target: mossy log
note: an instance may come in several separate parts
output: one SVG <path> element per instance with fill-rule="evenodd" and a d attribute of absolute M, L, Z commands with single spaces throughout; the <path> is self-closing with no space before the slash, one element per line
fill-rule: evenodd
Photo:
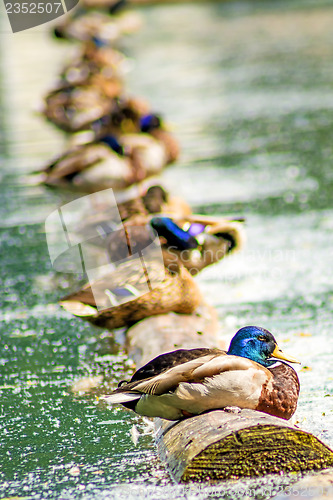
<path fill-rule="evenodd" d="M 177 422 L 170 422 L 159 419 L 156 422 L 156 440 L 160 456 L 167 464 L 173 478 L 179 482 L 227 480 L 258 476 L 270 473 L 295 472 L 317 470 L 333 466 L 333 452 L 312 434 L 305 432 L 286 421 L 254 410 L 240 410 L 236 413 L 218 410 Z"/>
<path fill-rule="evenodd" d="M 240 410 L 236 413 L 218 410 L 176 422 L 156 419 L 156 439 L 160 458 L 166 463 L 173 478 L 179 482 L 226 480 L 259 476 L 270 473 L 293 472 L 324 469 L 333 465 L 333 452 L 314 436 L 295 427 L 285 420 L 252 410 Z M 218 327 L 215 310 L 203 302 L 193 314 L 189 315 L 170 313 L 144 319 L 128 330 L 126 336 L 126 349 L 138 367 L 161 353 L 180 348 L 207 347 L 211 346 L 226 347 L 219 345 L 217 333 Z"/>
<path fill-rule="evenodd" d="M 218 332 L 219 328 L 216 310 L 204 302 L 191 314 L 181 314 L 171 313 L 153 316 L 145 319 L 137 323 L 132 327 L 127 330 L 126 335 L 125 348 L 129 355 L 134 361 L 138 368 L 160 354 L 181 348 L 189 349 L 199 347 L 216 347 L 225 348 L 224 342 L 218 339 Z"/>

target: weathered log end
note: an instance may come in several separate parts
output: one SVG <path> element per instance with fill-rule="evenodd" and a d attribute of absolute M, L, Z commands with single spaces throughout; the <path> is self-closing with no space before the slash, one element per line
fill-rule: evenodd
<path fill-rule="evenodd" d="M 234 433 L 223 440 L 211 445 L 200 453 L 186 468 L 182 477 L 183 481 L 214 479 L 237 479 L 244 476 L 253 477 L 269 473 L 294 472 L 313 470 L 318 470 L 333 465 L 333 455 L 327 447 L 312 435 L 300 430 L 295 430 L 271 425 L 257 425 L 257 426 Z"/>
<path fill-rule="evenodd" d="M 214 308 L 207 304 L 202 302 L 192 314 L 181 314 L 171 313 L 149 317 L 137 323 L 132 327 L 127 330 L 125 348 L 129 355 L 139 367 L 146 363 L 160 354 L 182 348 L 189 349 L 199 347 L 216 347 L 225 348 L 225 343 L 218 338 L 218 333 L 219 327 L 217 319 L 217 314 Z"/>
<path fill-rule="evenodd" d="M 157 421 L 157 444 L 160 455 L 167 463 L 170 471 L 175 480 L 180 482 L 225 480 L 238 479 L 244 477 L 253 477 L 273 473 L 319 470 L 333 466 L 333 451 L 314 436 L 295 427 L 286 421 L 254 410 L 242 410 L 238 413 L 230 413 L 222 410 L 219 410 L 177 422 Z"/>

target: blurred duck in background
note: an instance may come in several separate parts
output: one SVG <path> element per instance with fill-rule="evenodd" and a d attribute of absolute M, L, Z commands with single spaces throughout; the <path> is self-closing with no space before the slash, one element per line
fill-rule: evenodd
<path fill-rule="evenodd" d="M 191 214 L 191 208 L 181 197 L 175 196 L 168 192 L 165 188 L 160 185 L 155 185 L 156 179 L 147 179 L 140 183 L 137 183 L 126 189 L 111 193 L 115 198 L 111 200 L 105 191 L 99 192 L 102 196 L 102 203 L 99 197 L 98 211 L 89 209 L 81 210 L 77 225 L 78 230 L 89 228 L 89 232 L 94 231 L 99 234 L 108 234 L 118 228 L 110 220 L 110 204 L 111 206 L 112 214 L 116 213 L 117 222 L 125 221 L 136 216 L 147 216 L 150 214 L 167 213 L 185 217 Z M 113 212 L 114 208 L 117 211 Z M 67 196 L 67 202 L 69 197 Z"/>
<path fill-rule="evenodd" d="M 136 213 L 121 223 L 117 223 L 118 216 L 121 211 L 104 211 L 104 218 L 101 211 L 89 218 L 82 214 L 81 221 L 76 222 L 76 241 L 85 241 L 87 247 L 89 239 L 89 253 L 95 267 L 122 261 L 129 256 L 144 253 L 153 242 L 157 242 L 165 267 L 171 272 L 177 272 L 180 266 L 185 267 L 193 276 L 206 267 L 221 260 L 232 252 L 241 249 L 245 238 L 243 225 L 241 221 L 218 217 L 212 218 L 204 217 L 204 223 L 199 215 L 158 214 Z"/>
<path fill-rule="evenodd" d="M 91 193 L 109 188 L 121 190 L 150 176 L 158 174 L 170 161 L 172 154 L 168 148 L 169 144 L 156 139 L 148 134 L 132 134 L 118 137 L 107 135 L 100 139 L 89 143 L 72 147 L 45 168 L 42 172 L 42 182 L 49 186 L 63 188 L 85 193 Z"/>
<path fill-rule="evenodd" d="M 95 74 L 100 73 L 107 78 L 115 78 L 113 77 L 123 78 L 127 71 L 128 66 L 128 62 L 125 56 L 120 52 L 109 46 L 101 39 L 94 38 L 80 45 L 80 49 L 63 68 L 60 72 L 60 80 L 56 85 L 56 89 L 70 85 L 81 85 L 89 83 L 91 77 Z"/>
<path fill-rule="evenodd" d="M 164 264 L 171 271 L 176 270 L 182 264 L 193 276 L 206 267 L 221 260 L 232 252 L 242 249 L 245 239 L 245 232 L 243 226 L 244 219 L 235 220 L 222 217 L 208 217 L 195 214 L 182 215 L 176 214 L 157 214 L 153 216 L 135 215 L 124 223 L 124 228 L 127 233 L 127 241 L 133 244 L 140 238 L 140 230 L 143 226 L 152 228 L 158 235 L 162 246 Z M 112 232 L 108 237 L 107 246 L 111 256 L 117 255 L 117 240 Z"/>
<path fill-rule="evenodd" d="M 53 30 L 53 34 L 57 38 L 69 40 L 75 40 L 83 42 L 95 37 L 103 38 L 107 43 L 112 44 L 116 43 L 122 36 L 134 33 L 140 29 L 142 25 L 142 18 L 137 12 L 127 11 L 123 11 L 123 7 L 127 4 L 122 0 L 110 6 L 104 5 L 91 8 L 87 5 L 82 5 L 80 0 L 80 5 L 68 13 L 61 22 L 56 25 Z"/>
<path fill-rule="evenodd" d="M 105 274 L 100 278 L 84 286 L 78 291 L 63 298 L 60 303 L 67 311 L 98 326 L 112 330 L 118 328 L 126 326 L 128 327 L 147 317 L 173 312 L 183 314 L 192 314 L 202 301 L 200 290 L 188 271 L 183 267 L 179 267 L 176 272 L 172 272 L 165 268 L 161 260 L 157 258 L 147 262 L 142 267 L 142 261 L 130 259 L 126 262 L 122 262 L 114 271 Z"/>
<path fill-rule="evenodd" d="M 82 130 L 89 129 L 91 123 L 112 112 L 113 101 L 120 96 L 123 90 L 123 85 L 118 76 L 107 77 L 100 73 L 93 73 L 88 80 L 78 84 L 70 84 L 66 82 L 60 82 L 59 86 L 51 91 L 45 96 L 42 108 L 42 113 L 48 121 L 54 124 L 59 128 L 70 133 Z"/>
<path fill-rule="evenodd" d="M 219 260 L 232 251 L 240 247 L 243 239 L 243 230 L 241 222 L 220 218 L 212 218 L 196 216 L 174 217 L 161 215 L 149 216 L 136 214 L 117 227 L 113 224 L 106 221 L 96 221 L 94 229 L 99 238 L 92 238 L 90 248 L 86 247 L 86 252 L 93 266 L 100 274 L 88 283 L 75 292 L 61 300 L 61 305 L 68 311 L 99 326 L 111 329 L 132 324 L 147 317 L 172 312 L 184 314 L 192 314 L 202 301 L 202 297 L 192 276 L 208 265 Z M 89 234 L 94 233 L 89 226 Z M 82 230 L 88 230 L 85 225 Z"/>

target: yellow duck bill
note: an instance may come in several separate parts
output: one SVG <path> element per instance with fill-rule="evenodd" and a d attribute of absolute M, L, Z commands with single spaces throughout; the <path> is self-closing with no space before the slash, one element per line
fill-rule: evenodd
<path fill-rule="evenodd" d="M 273 358 L 275 358 L 287 361 L 293 363 L 301 364 L 301 362 L 292 356 L 285 354 L 276 344 L 276 346 L 271 356 Z"/>

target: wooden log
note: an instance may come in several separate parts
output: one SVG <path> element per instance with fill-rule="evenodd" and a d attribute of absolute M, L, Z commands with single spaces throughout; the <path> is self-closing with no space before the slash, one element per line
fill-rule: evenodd
<path fill-rule="evenodd" d="M 137 323 L 126 331 L 125 348 L 129 355 L 134 361 L 138 368 L 160 354 L 181 348 L 210 347 L 216 347 L 225 348 L 225 343 L 218 339 L 218 332 L 219 328 L 216 310 L 209 305 L 203 302 L 192 314 L 181 314 L 171 313 L 153 316 L 145 319 Z"/>
<path fill-rule="evenodd" d="M 218 410 L 176 422 L 172 422 L 159 419 L 155 420 L 157 448 L 162 461 L 166 463 L 172 477 L 178 482 L 224 480 L 232 480 L 244 477 L 253 477 L 271 473 L 292 472 L 319 470 L 333 466 L 333 451 L 311 434 L 303 431 L 285 420 L 252 410 L 240 410 L 236 413 Z M 138 368 L 161 353 L 180 348 L 207 347 L 211 346 L 226 347 L 219 345 L 217 333 L 218 327 L 215 310 L 203 302 L 192 315 L 170 313 L 144 319 L 129 329 L 126 334 L 126 349 Z"/>
<path fill-rule="evenodd" d="M 314 436 L 292 425 L 286 421 L 254 410 L 241 410 L 237 413 L 232 413 L 221 410 L 217 410 L 178 422 L 172 422 L 156 419 L 156 439 L 158 451 L 161 458 L 166 463 L 173 478 L 180 482 L 237 479 L 243 477 L 252 477 L 270 473 L 295 472 L 321 469 L 333 466 L 333 452 Z M 178 315 L 173 313 L 147 318 L 138 323 L 127 331 L 126 340 L 127 351 L 139 367 L 157 355 L 178 348 L 189 348 L 201 346 L 214 346 L 218 345 L 216 313 L 210 306 L 203 303 L 193 315 Z"/>
<path fill-rule="evenodd" d="M 312 434 L 305 432 L 286 421 L 254 410 L 240 410 L 236 413 L 218 410 L 174 423 L 157 419 L 156 424 L 156 441 L 160 456 L 167 464 L 171 474 L 177 482 L 227 480 L 258 476 L 270 473 L 295 472 L 317 470 L 333 466 L 333 452 Z"/>

